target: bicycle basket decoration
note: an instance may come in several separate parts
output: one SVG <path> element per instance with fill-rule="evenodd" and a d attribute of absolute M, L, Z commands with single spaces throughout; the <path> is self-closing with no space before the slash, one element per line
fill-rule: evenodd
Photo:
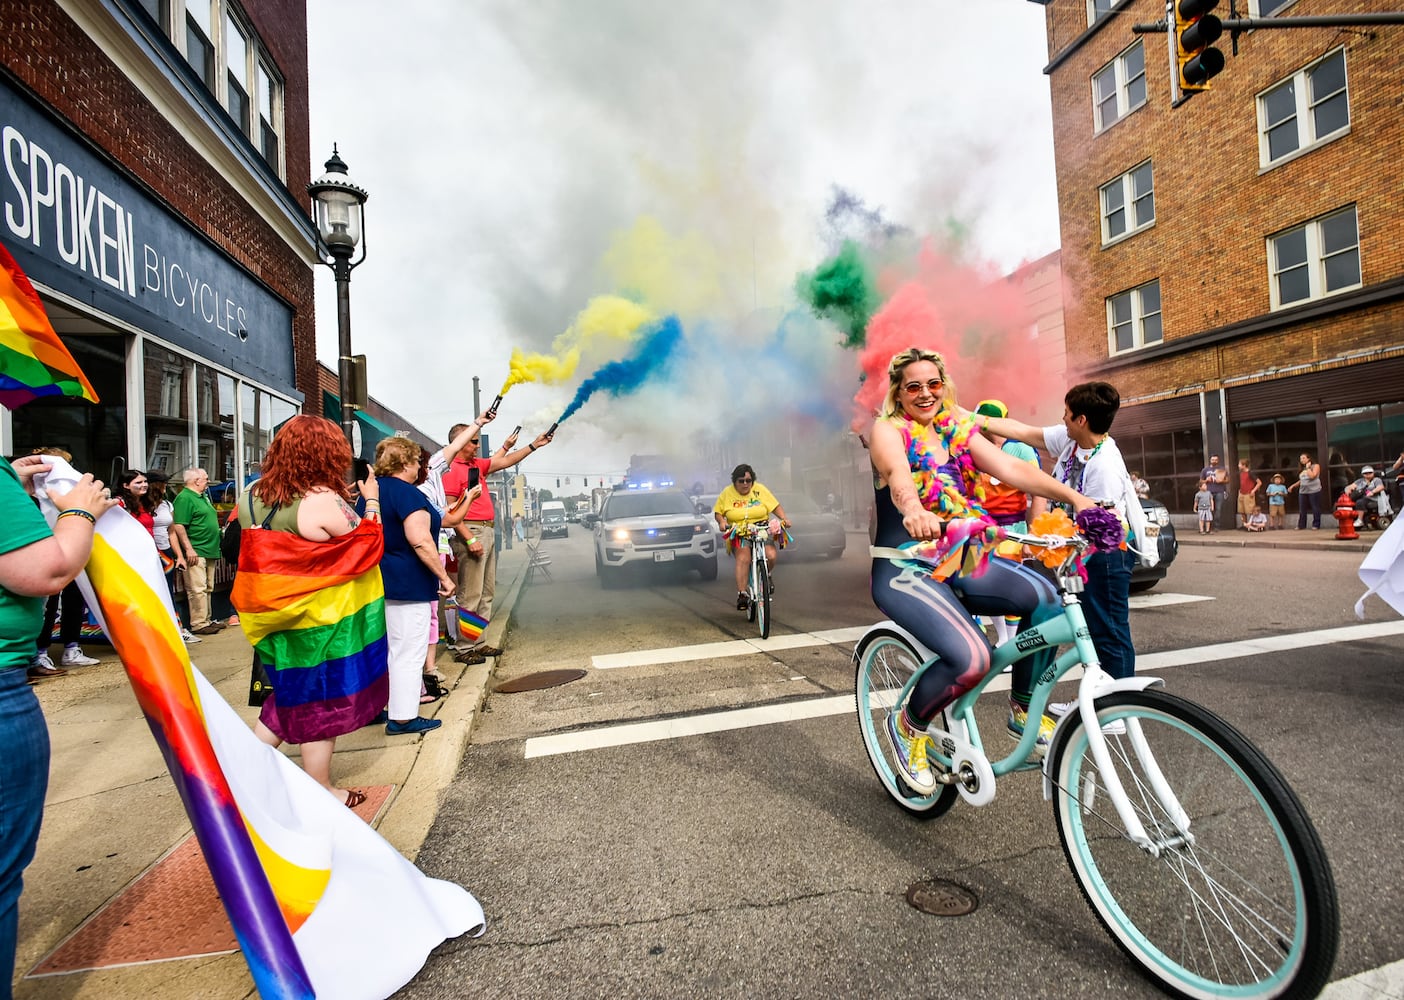
<path fill-rule="evenodd" d="M 1049 537 L 1055 536 L 1069 538 L 1075 533 L 1076 527 L 1063 508 L 1057 507 L 1038 515 L 1029 522 L 1029 533 Z M 1033 549 L 1037 559 L 1050 569 L 1058 569 L 1071 553 L 1071 546 L 1059 547 L 1042 547 Z"/>

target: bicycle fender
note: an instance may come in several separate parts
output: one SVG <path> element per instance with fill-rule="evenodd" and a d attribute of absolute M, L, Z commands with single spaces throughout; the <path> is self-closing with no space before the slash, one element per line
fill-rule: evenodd
<path fill-rule="evenodd" d="M 1057 755 L 1054 750 L 1059 744 L 1059 740 L 1065 723 L 1078 716 L 1075 708 L 1058 719 L 1041 767 L 1043 789 L 1045 801 L 1051 801 L 1054 792 L 1051 770 L 1052 762 Z M 1132 677 L 1109 681 L 1097 689 L 1095 698 L 1123 691 L 1139 691 L 1164 685 L 1163 678 L 1151 676 L 1134 676 Z"/>

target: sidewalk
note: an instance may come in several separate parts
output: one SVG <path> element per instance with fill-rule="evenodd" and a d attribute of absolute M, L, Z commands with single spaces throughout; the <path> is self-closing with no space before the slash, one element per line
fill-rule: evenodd
<path fill-rule="evenodd" d="M 108 646 L 94 645 L 85 649 L 102 662 L 36 685 L 53 743 L 50 782 L 36 858 L 26 871 L 16 959 L 16 1000 L 109 1000 L 150 996 L 234 1000 L 255 995 L 252 980 L 217 900 L 177 792 L 118 660 Z M 451 694 L 421 711 L 444 721 L 442 728 L 421 736 L 387 736 L 383 726 L 369 727 L 339 739 L 331 773 L 338 786 L 363 788 L 369 799 L 356 811 L 407 857 L 414 860 L 436 815 L 441 794 L 458 770 L 496 663 L 460 665 L 441 646 L 437 664 Z M 231 705 L 252 725 L 258 710 L 247 706 L 251 655 L 237 625 L 190 647 L 192 660 Z M 499 553 L 497 601 L 485 639 L 501 647 L 527 567 L 527 546 L 519 542 Z"/>
<path fill-rule="evenodd" d="M 1182 528 L 1176 524 L 1176 536 L 1180 546 L 1193 545 L 1255 549 L 1288 549 L 1330 551 L 1368 552 L 1383 533 L 1379 531 L 1357 531 L 1359 538 L 1352 540 L 1336 539 L 1337 526 L 1333 518 L 1329 524 L 1325 518 L 1319 531 L 1308 528 L 1300 531 L 1291 526 L 1278 531 L 1251 532 L 1240 529 L 1217 531 L 1207 536 L 1199 534 L 1196 527 Z"/>

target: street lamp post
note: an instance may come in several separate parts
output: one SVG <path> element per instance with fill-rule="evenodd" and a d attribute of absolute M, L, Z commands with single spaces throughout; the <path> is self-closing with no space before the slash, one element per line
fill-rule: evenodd
<path fill-rule="evenodd" d="M 339 355 L 338 380 L 343 431 L 354 449 L 355 413 L 361 400 L 352 400 L 352 371 L 354 362 L 351 352 L 349 285 L 351 271 L 366 259 L 366 249 L 363 240 L 363 206 L 368 196 L 367 191 L 352 182 L 334 144 L 333 154 L 325 164 L 325 173 L 307 187 L 308 194 L 312 196 L 319 239 L 319 259 L 333 270 L 337 288 L 338 342 Z M 359 259 L 352 260 L 359 243 L 361 252 Z"/>

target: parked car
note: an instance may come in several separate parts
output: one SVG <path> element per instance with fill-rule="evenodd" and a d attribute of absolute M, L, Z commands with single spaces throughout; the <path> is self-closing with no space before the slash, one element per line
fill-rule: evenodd
<path fill-rule="evenodd" d="M 1140 502 L 1146 517 L 1147 534 L 1156 536 L 1159 550 L 1159 561 L 1153 568 L 1140 561 L 1133 570 L 1130 589 L 1134 593 L 1150 590 L 1166 577 L 1170 565 L 1176 557 L 1178 550 L 1178 542 L 1168 508 L 1158 501 L 1141 498 Z"/>
<path fill-rule="evenodd" d="M 606 499 L 593 528 L 596 572 L 603 586 L 612 586 L 626 567 L 650 564 L 679 563 L 697 570 L 704 580 L 715 580 L 717 576 L 717 534 L 710 514 L 700 514 L 688 496 L 679 489 L 615 490 Z"/>
<path fill-rule="evenodd" d="M 846 534 L 840 517 L 834 513 L 821 510 L 813 500 L 801 493 L 787 496 L 776 496 L 791 523 L 792 544 L 786 552 L 804 555 L 827 556 L 837 559 L 844 553 L 846 545 Z"/>

